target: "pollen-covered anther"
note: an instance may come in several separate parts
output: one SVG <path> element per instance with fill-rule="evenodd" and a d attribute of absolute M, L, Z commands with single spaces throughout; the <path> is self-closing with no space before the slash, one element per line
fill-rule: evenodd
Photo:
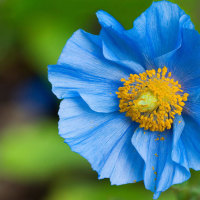
<path fill-rule="evenodd" d="M 176 114 L 181 115 L 184 106 L 189 94 L 183 92 L 181 86 L 178 82 L 171 78 L 172 76 L 171 72 L 167 73 L 168 69 L 166 68 L 168 67 L 158 68 L 157 73 L 154 69 L 150 70 L 147 70 L 139 75 L 135 74 L 130 74 L 130 76 L 127 80 L 123 78 L 120 80 L 124 83 L 123 87 L 119 87 L 117 94 L 119 99 L 120 99 L 119 104 L 120 112 L 126 112 L 126 116 L 131 118 L 134 121 L 140 123 L 140 127 L 144 128 L 146 130 L 157 131 L 162 132 L 166 129 L 170 129 L 172 125 L 174 118 Z"/>

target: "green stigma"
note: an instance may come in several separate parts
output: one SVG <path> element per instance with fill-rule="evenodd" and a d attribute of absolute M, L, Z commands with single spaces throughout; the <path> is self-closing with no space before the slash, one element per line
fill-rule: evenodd
<path fill-rule="evenodd" d="M 152 92 L 148 91 L 143 93 L 142 93 L 137 100 L 136 106 L 140 112 L 149 112 L 153 111 L 157 106 L 158 108 L 158 100 L 157 98 Z"/>

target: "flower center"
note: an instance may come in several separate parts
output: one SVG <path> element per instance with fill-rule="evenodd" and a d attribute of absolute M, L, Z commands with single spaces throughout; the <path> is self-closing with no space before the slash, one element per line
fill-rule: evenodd
<path fill-rule="evenodd" d="M 187 98 L 189 94 L 185 93 L 181 89 L 181 85 L 176 81 L 175 83 L 174 79 L 171 79 L 171 72 L 167 73 L 167 67 L 163 67 L 163 69 L 159 68 L 156 73 L 155 69 L 151 70 L 147 70 L 139 75 L 135 74 L 130 74 L 128 81 L 123 78 L 120 80 L 124 82 L 124 86 L 117 89 L 120 90 L 116 93 L 120 99 L 119 108 L 120 106 L 120 112 L 126 112 L 126 116 L 131 118 L 134 121 L 140 123 L 140 127 L 144 128 L 146 130 L 157 131 L 162 132 L 166 129 L 170 129 L 173 122 L 174 117 L 176 114 L 181 115 L 181 113 L 185 104 L 183 101 L 187 101 Z"/>

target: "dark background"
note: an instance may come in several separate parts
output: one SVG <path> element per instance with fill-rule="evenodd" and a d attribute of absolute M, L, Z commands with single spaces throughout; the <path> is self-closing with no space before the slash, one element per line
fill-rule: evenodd
<path fill-rule="evenodd" d="M 118 19 L 127 29 L 131 28 L 134 19 L 140 15 L 153 2 L 149 0 L 40 0 L 0 0 L 0 112 L 0 200 L 117 200 L 152 199 L 152 193 L 144 189 L 143 183 L 139 183 L 120 186 L 110 186 L 109 180 L 97 180 L 97 174 L 91 170 L 91 168 L 87 161 L 75 153 L 71 152 L 69 148 L 58 135 L 57 123 L 58 119 L 57 113 L 59 102 L 51 92 L 51 86 L 47 79 L 47 64 L 56 64 L 58 58 L 67 40 L 77 29 L 81 28 L 96 35 L 100 29 L 95 13 L 97 10 L 102 9 L 108 12 Z M 187 183 L 174 187 L 162 194 L 160 200 L 168 199 L 172 200 L 181 199 L 190 200 L 200 199 L 199 195 L 200 191 L 200 173 L 193 173 L 193 177 Z M 200 30 L 200 0 L 178 0 L 174 2 L 179 4 L 191 17 L 197 29 Z"/>

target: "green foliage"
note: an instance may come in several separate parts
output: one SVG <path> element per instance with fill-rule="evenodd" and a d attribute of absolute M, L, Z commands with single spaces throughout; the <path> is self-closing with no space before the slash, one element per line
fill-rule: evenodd
<path fill-rule="evenodd" d="M 132 200 L 136 199 L 145 200 L 152 200 L 152 193 L 149 191 L 145 190 L 143 185 L 139 183 L 119 186 L 111 186 L 108 182 L 102 181 L 97 182 L 99 183 L 94 183 L 86 181 L 82 181 L 77 184 L 72 184 L 70 185 L 62 182 L 57 184 L 49 195 L 45 200 L 91 200 L 125 200 Z M 167 200 L 165 199 L 175 200 L 175 198 L 174 194 L 170 191 L 167 192 L 163 194 L 162 194 L 159 200 Z"/>
<path fill-rule="evenodd" d="M 89 170 L 90 168 L 88 163 L 87 165 L 87 161 L 82 158 L 77 154 L 72 152 L 68 146 L 64 143 L 62 138 L 57 134 L 57 123 L 53 121 L 46 121 L 38 123 L 28 124 L 24 126 L 14 127 L 10 127 L 10 129 L 5 131 L 2 139 L 1 137 L 0 144 L 1 160 L 0 171 L 2 174 L 17 178 L 23 180 L 37 180 L 37 181 L 49 178 L 49 177 L 54 175 L 60 171 L 66 171 L 70 169 L 77 169 L 84 168 L 87 166 Z"/>

